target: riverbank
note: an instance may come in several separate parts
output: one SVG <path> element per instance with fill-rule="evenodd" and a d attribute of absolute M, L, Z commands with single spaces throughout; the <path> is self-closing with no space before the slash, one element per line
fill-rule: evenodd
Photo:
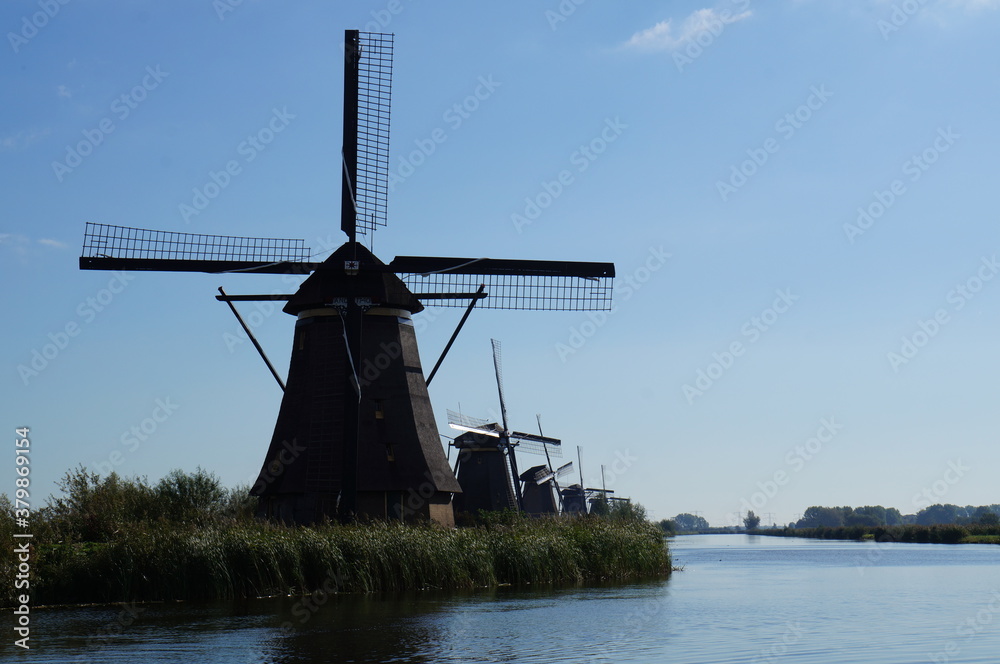
<path fill-rule="evenodd" d="M 346 525 L 286 526 L 254 518 L 255 501 L 246 488 L 224 489 L 215 476 L 200 469 L 193 473 L 174 471 L 153 486 L 143 478 L 100 477 L 81 468 L 68 473 L 59 484 L 62 493 L 32 515 L 29 553 L 15 553 L 13 546 L 0 548 L 0 575 L 13 580 L 20 564 L 30 567 L 30 586 L 17 588 L 11 582 L 0 593 L 0 606 L 12 606 L 16 596 L 29 593 L 32 605 L 246 598 L 310 593 L 315 591 L 368 593 L 431 589 L 460 589 L 530 584 L 560 584 L 607 580 L 629 580 L 669 575 L 672 562 L 660 527 L 645 520 L 642 510 L 621 510 L 602 517 L 530 518 L 514 513 L 487 513 L 466 528 L 446 529 L 429 524 L 373 523 Z M 13 506 L 7 501 L 0 508 L 0 540 L 14 542 Z"/>
<path fill-rule="evenodd" d="M 321 589 L 327 592 L 376 592 L 428 589 L 453 589 L 525 584 L 576 583 L 591 580 L 625 580 L 670 574 L 670 558 L 658 527 L 649 523 L 611 521 L 597 518 L 549 519 L 518 519 L 512 523 L 445 530 L 429 526 L 386 523 L 344 526 L 288 527 L 262 522 L 206 527 L 180 527 L 174 524 L 132 524 L 121 529 L 110 541 L 69 543 L 35 542 L 31 593 L 35 604 L 244 598 L 306 593 Z M 13 560 L 5 554 L 2 566 L 11 579 Z M 3 597 L 4 607 L 13 605 L 13 591 Z"/>
<path fill-rule="evenodd" d="M 983 543 L 1000 544 L 1000 526 L 976 524 L 961 525 L 955 524 L 941 524 L 937 525 L 857 526 L 802 528 L 760 529 L 753 530 L 748 534 L 784 537 L 799 537 L 803 538 L 892 542 L 960 544 L 965 543 Z"/>

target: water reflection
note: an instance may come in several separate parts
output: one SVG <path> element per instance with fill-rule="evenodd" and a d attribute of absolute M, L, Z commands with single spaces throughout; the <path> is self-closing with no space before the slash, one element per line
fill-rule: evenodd
<path fill-rule="evenodd" d="M 14 653 L 10 660 L 40 662 L 193 662 L 275 664 L 315 662 L 727 662 L 782 661 L 825 664 L 844 662 L 890 663 L 940 661 L 968 664 L 995 661 L 1000 644 L 1000 546 L 891 545 L 715 536 L 680 538 L 674 544 L 676 562 L 686 567 L 667 581 L 636 584 L 553 588 L 509 588 L 460 593 L 418 593 L 388 596 L 338 595 L 200 604 L 184 603 L 43 610 L 34 613 L 33 651 Z"/>

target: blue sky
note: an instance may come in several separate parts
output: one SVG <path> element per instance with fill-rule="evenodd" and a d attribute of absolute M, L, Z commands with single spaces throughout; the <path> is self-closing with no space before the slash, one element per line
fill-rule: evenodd
<path fill-rule="evenodd" d="M 0 165 L 5 204 L 0 233 L 3 311 L 7 317 L 0 389 L 5 427 L 31 426 L 35 497 L 53 492 L 55 479 L 77 464 L 158 478 L 173 468 L 207 467 L 231 485 L 255 478 L 272 429 L 281 393 L 215 292 L 252 293 L 295 288 L 276 276 L 80 272 L 77 263 L 85 221 L 196 233 L 303 238 L 316 254 L 338 247 L 342 40 L 345 27 L 395 32 L 392 163 L 397 180 L 389 201 L 389 226 L 373 236 L 376 254 L 614 261 L 617 267 L 615 310 L 608 314 L 475 311 L 429 391 L 444 434 L 447 407 L 486 418 L 497 410 L 489 338 L 501 339 L 511 424 L 530 431 L 541 412 L 546 434 L 563 438 L 569 460 L 580 445 L 588 484 L 597 484 L 604 464 L 609 487 L 646 505 L 657 519 L 695 510 L 720 526 L 748 508 L 785 523 L 813 504 L 883 504 L 911 514 L 929 502 L 1000 503 L 994 473 L 1000 461 L 995 422 L 1000 239 L 995 206 L 1000 1 L 967 1 L 599 2 L 426 3 L 409 0 L 370 2 L 66 2 L 5 2 L 2 7 Z M 247 303 L 240 307 L 281 373 L 287 368 L 292 318 Z M 416 320 L 425 369 L 435 361 L 462 312 L 431 309 Z M 239 168 L 197 214 L 183 213 L 232 160 Z"/>

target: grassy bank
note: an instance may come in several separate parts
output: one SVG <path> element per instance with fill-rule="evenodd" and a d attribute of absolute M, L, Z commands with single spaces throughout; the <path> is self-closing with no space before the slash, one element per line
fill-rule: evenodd
<path fill-rule="evenodd" d="M 53 499 L 33 523 L 31 596 L 33 604 L 240 598 L 316 591 L 375 592 L 420 589 L 454 589 L 516 584 L 570 583 L 591 580 L 639 578 L 670 574 L 670 560 L 660 527 L 643 520 L 584 517 L 560 519 L 533 519 L 509 515 L 464 528 L 444 529 L 425 524 L 385 523 L 291 527 L 254 520 L 241 491 L 204 490 L 216 482 L 210 475 L 174 475 L 171 486 L 150 487 L 140 480 L 102 479 L 79 471 L 63 480 L 64 497 Z M 0 548 L 0 574 L 12 579 L 17 562 L 10 547 Z M 13 522 L 6 514 L 0 525 L 0 539 L 12 542 Z M 10 607 L 15 590 L 6 584 L 0 602 Z"/>
<path fill-rule="evenodd" d="M 1000 543 L 1000 526 L 975 524 L 960 525 L 954 524 L 941 525 L 853 526 L 804 528 L 762 529 L 751 531 L 751 534 L 761 535 L 846 540 L 872 540 L 882 542 L 939 543 L 953 544 L 960 543 Z"/>

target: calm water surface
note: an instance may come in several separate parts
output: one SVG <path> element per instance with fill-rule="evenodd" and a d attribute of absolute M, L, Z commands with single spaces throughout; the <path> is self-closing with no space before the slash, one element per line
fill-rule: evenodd
<path fill-rule="evenodd" d="M 117 623 L 122 607 L 39 610 L 34 613 L 33 651 L 13 653 L 9 641 L 0 660 L 40 662 L 209 662 L 216 663 L 405 662 L 665 662 L 698 663 L 772 662 L 833 663 L 1000 662 L 1000 545 L 893 545 L 722 535 L 681 537 L 672 542 L 675 563 L 685 567 L 666 582 L 582 588 L 512 589 L 454 595 L 417 594 L 387 597 L 334 596 L 322 606 L 306 606 L 297 598 L 204 604 L 141 605 L 126 628 Z"/>

